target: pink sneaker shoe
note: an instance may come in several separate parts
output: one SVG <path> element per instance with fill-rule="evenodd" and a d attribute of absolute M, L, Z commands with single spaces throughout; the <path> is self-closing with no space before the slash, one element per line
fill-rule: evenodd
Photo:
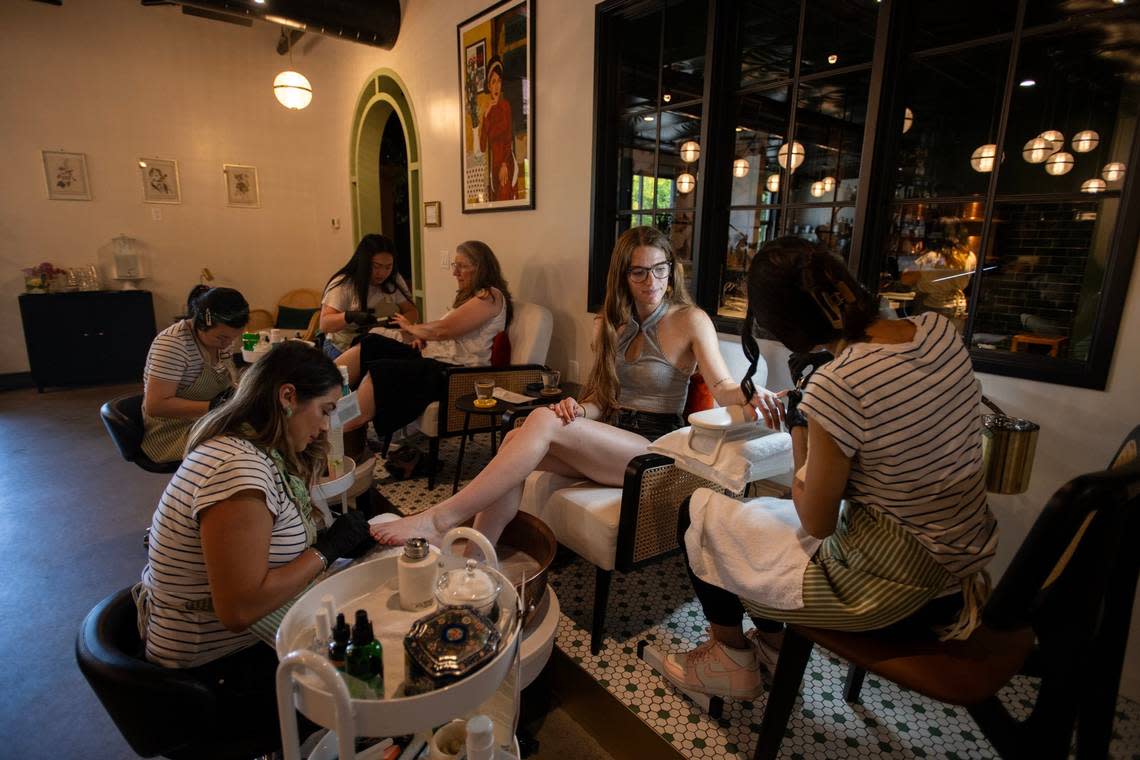
<path fill-rule="evenodd" d="M 717 696 L 751 699 L 759 696 L 763 689 L 759 660 L 754 647 L 742 650 L 726 647 L 710 637 L 709 640 L 690 652 L 669 654 L 664 658 L 663 669 L 665 678 L 682 689 Z"/>
<path fill-rule="evenodd" d="M 752 644 L 757 655 L 760 666 L 770 675 L 774 675 L 779 655 L 779 646 L 771 643 L 756 629 L 751 629 L 745 634 Z"/>

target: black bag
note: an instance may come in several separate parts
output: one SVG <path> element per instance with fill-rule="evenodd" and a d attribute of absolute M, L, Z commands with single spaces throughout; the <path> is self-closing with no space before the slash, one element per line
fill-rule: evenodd
<path fill-rule="evenodd" d="M 417 469 L 424 457 L 424 453 L 412 445 L 404 445 L 388 455 L 385 466 L 391 478 L 400 481 L 408 479 L 416 475 Z"/>

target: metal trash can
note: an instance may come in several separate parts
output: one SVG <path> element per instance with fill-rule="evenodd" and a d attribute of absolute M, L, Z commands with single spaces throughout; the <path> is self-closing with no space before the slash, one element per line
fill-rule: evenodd
<path fill-rule="evenodd" d="M 986 487 L 989 492 L 1003 494 L 1017 494 L 1025 492 L 1029 485 L 1039 429 L 1039 425 L 1029 420 L 1008 416 L 987 398 L 983 397 L 983 402 L 997 413 L 983 416 L 983 471 L 985 475 Z"/>

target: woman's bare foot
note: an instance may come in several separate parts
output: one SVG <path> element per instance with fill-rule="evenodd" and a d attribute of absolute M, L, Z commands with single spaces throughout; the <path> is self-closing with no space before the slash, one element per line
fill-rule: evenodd
<path fill-rule="evenodd" d="M 370 530 L 372 536 L 379 544 L 396 545 L 402 545 L 409 539 L 415 537 L 422 537 L 427 539 L 428 543 L 438 546 L 442 540 L 443 534 L 448 530 L 447 526 L 436 524 L 436 510 L 429 509 L 420 513 L 397 520 L 372 526 Z"/>

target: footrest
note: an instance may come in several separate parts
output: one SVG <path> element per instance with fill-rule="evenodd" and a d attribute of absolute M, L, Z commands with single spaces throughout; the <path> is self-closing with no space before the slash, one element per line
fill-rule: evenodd
<path fill-rule="evenodd" d="M 675 689 L 686 696 L 689 700 L 695 703 L 711 717 L 718 720 L 722 717 L 724 703 L 722 698 L 680 688 L 665 679 L 663 674 L 664 670 L 663 662 L 665 654 L 645 640 L 639 640 L 637 647 L 638 657 L 654 670 Z"/>

